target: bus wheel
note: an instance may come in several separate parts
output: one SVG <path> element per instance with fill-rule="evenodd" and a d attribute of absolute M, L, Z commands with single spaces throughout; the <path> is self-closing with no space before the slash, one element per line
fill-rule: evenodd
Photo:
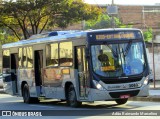
<path fill-rule="evenodd" d="M 124 104 L 129 100 L 127 99 L 117 99 L 115 100 L 117 104 Z"/>
<path fill-rule="evenodd" d="M 70 85 L 69 89 L 68 87 L 67 98 L 67 104 L 72 107 L 77 107 L 81 105 L 83 103 L 78 101 L 77 100 L 76 93 L 73 85 Z"/>
<path fill-rule="evenodd" d="M 27 84 L 25 84 L 23 88 L 23 97 L 24 103 L 31 103 L 31 99 L 29 91 L 29 88 Z"/>
<path fill-rule="evenodd" d="M 61 102 L 67 101 L 64 99 L 60 99 L 60 103 Z"/>
<path fill-rule="evenodd" d="M 39 103 L 41 101 L 37 98 L 35 97 L 33 98 L 32 96 L 31 101 L 34 103 Z"/>

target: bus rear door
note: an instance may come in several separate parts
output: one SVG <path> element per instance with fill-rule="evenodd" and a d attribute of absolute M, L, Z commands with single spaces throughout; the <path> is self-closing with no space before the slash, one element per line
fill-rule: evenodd
<path fill-rule="evenodd" d="M 8 54 L 6 50 L 3 55 L 3 65 L 5 64 L 5 66 L 3 66 L 3 71 L 4 71 L 3 74 L 3 83 L 4 83 L 3 87 L 5 92 L 12 95 L 17 95 L 18 93 L 18 82 L 17 77 L 18 61 L 18 55 L 17 53 L 13 54 L 10 54 L 10 57 L 8 57 L 9 52 Z M 7 65 L 8 67 L 8 68 L 6 67 Z M 10 60 L 12 61 L 9 61 Z"/>
<path fill-rule="evenodd" d="M 43 66 L 43 50 L 36 50 L 34 53 L 34 60 L 35 64 L 34 62 L 35 76 L 35 80 L 37 93 L 38 97 L 43 95 L 42 87 L 43 81 L 43 76 L 42 72 Z"/>
<path fill-rule="evenodd" d="M 12 86 L 13 91 L 13 95 L 18 94 L 18 83 L 17 76 L 18 62 L 18 55 L 16 52 L 15 54 L 11 54 L 11 76 L 12 82 L 13 88 Z"/>

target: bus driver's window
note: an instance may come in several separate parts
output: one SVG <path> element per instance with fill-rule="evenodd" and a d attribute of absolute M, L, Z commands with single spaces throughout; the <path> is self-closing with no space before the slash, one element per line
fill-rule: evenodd
<path fill-rule="evenodd" d="M 109 59 L 107 55 L 103 53 L 103 50 L 100 50 L 99 52 L 98 59 L 102 64 L 102 66 L 110 66 L 110 64 Z"/>

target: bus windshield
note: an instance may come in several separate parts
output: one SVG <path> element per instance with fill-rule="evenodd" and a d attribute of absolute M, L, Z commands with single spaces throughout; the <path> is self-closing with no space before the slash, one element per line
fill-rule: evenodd
<path fill-rule="evenodd" d="M 93 71 L 97 74 L 104 77 L 121 77 L 135 75 L 141 74 L 144 71 L 145 67 L 145 61 L 144 56 L 143 43 L 141 42 L 134 42 L 130 41 L 126 43 L 112 44 L 94 45 L 91 46 L 92 63 Z"/>

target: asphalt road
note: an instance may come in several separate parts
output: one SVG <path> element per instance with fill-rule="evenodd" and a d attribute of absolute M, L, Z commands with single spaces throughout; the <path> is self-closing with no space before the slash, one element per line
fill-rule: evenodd
<path fill-rule="evenodd" d="M 158 116 L 156 116 L 156 113 L 158 113 L 158 115 L 160 115 L 160 107 L 160 103 L 152 102 L 145 102 L 133 101 L 129 101 L 124 105 L 118 105 L 113 101 L 100 101 L 93 103 L 83 103 L 83 105 L 81 107 L 77 108 L 72 108 L 67 106 L 65 102 L 61 102 L 56 100 L 52 100 L 42 101 L 40 103 L 36 104 L 27 104 L 23 103 L 23 101 L 21 97 L 15 97 L 5 94 L 0 94 L 0 110 L 2 111 L 6 110 L 10 111 L 11 110 L 24 112 L 28 110 L 37 112 L 44 112 L 41 114 L 48 114 L 52 115 L 56 119 L 64 118 L 65 119 L 76 119 L 86 119 L 84 118 L 89 119 L 106 118 L 107 115 L 108 117 L 108 114 L 111 119 L 113 118 L 115 119 L 122 118 L 121 114 L 122 115 L 123 115 L 123 119 L 127 118 L 131 119 L 133 118 L 135 119 L 135 116 L 133 116 L 129 115 L 125 116 L 120 112 L 125 112 L 125 114 L 129 113 L 133 114 L 141 112 L 147 113 L 153 111 L 152 115 L 148 116 L 144 115 L 142 116 L 138 115 L 137 117 L 142 117 L 140 118 L 148 119 L 152 118 L 156 119 L 160 118 L 160 116 Z M 45 116 L 45 118 L 43 117 L 22 117 L 24 118 L 33 119 L 31 118 L 38 119 L 42 119 L 40 118 L 46 119 L 51 118 L 53 119 L 53 117 L 49 116 Z M 23 118 L 21 117 L 15 117 L 11 116 L 13 117 L 0 117 L 0 119 L 2 118 L 6 119 L 7 118 L 12 119 Z M 114 111 L 114 115 L 113 113 Z"/>

